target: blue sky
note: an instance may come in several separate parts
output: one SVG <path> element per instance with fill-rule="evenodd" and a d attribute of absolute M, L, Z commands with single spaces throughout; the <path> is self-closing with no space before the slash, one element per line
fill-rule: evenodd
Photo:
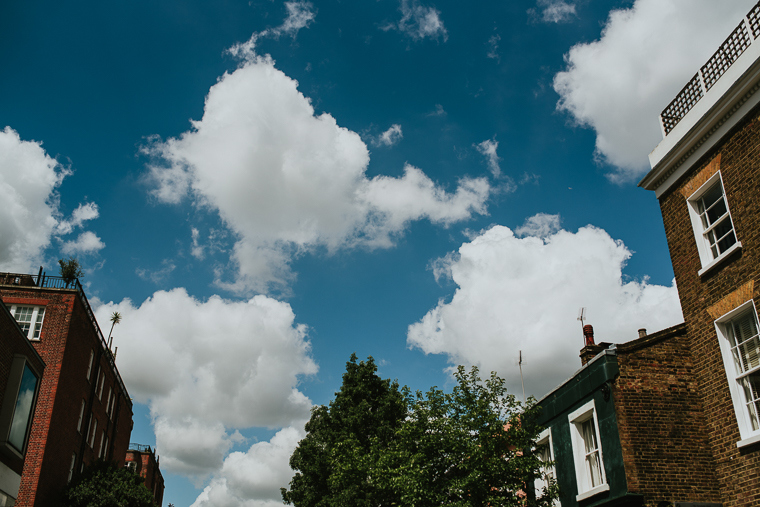
<path fill-rule="evenodd" d="M 576 315 L 583 305 L 600 341 L 628 342 L 641 326 L 653 331 L 680 322 L 681 316 L 657 201 L 635 184 L 648 170 L 647 154 L 661 139 L 657 115 L 746 13 L 753 2 L 537 0 L 469 3 L 442 1 L 138 1 L 114 3 L 6 2 L 0 12 L 0 185 L 9 202 L 0 212 L 0 271 L 54 272 L 58 257 L 76 255 L 86 269 L 84 281 L 102 324 L 115 309 L 125 317 L 114 332 L 120 370 L 136 402 L 133 441 L 156 445 L 167 484 L 164 505 L 271 506 L 289 479 L 288 456 L 301 436 L 310 406 L 330 401 L 351 353 L 376 358 L 381 373 L 415 389 L 450 385 L 449 368 L 460 363 L 498 371 L 518 394 L 517 352 L 523 350 L 526 391 L 538 397 L 576 370 L 582 337 Z"/>

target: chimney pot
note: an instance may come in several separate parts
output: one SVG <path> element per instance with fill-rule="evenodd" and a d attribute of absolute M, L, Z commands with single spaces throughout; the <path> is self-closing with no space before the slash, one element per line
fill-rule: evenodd
<path fill-rule="evenodd" d="M 593 345 L 595 344 L 594 339 L 594 334 L 592 325 L 586 325 L 584 326 L 583 327 L 583 331 L 585 339 L 585 344 L 586 346 Z"/>
<path fill-rule="evenodd" d="M 639 338 L 643 338 L 647 336 L 647 330 L 644 328 L 642 328 L 638 330 L 638 336 Z"/>

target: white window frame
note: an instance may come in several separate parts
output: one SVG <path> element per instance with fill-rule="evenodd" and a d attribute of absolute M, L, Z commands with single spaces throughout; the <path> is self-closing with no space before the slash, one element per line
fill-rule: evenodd
<path fill-rule="evenodd" d="M 81 405 L 79 417 L 77 427 L 77 432 L 81 434 L 82 424 L 86 406 L 86 402 L 83 398 Z"/>
<path fill-rule="evenodd" d="M 753 430 L 750 415 L 747 407 L 744 393 L 739 384 L 740 379 L 752 372 L 758 372 L 757 368 L 749 370 L 749 372 L 739 373 L 736 367 L 727 333 L 727 325 L 732 321 L 741 316 L 746 312 L 751 312 L 755 319 L 756 326 L 758 326 L 758 314 L 753 300 L 749 300 L 733 310 L 715 320 L 715 325 L 727 379 L 735 413 L 740 432 L 741 439 L 736 446 L 741 447 L 760 442 L 760 429 Z"/>
<path fill-rule="evenodd" d="M 105 374 L 102 368 L 100 368 L 100 375 L 99 377 L 100 381 L 100 385 L 98 389 L 98 400 L 102 402 L 102 396 L 104 385 L 105 378 Z"/>
<path fill-rule="evenodd" d="M 101 458 L 103 454 L 104 445 L 106 437 L 106 432 L 104 429 L 102 432 L 98 454 L 98 458 Z"/>
<path fill-rule="evenodd" d="M 97 418 L 93 418 L 92 421 L 93 424 L 91 438 L 89 444 L 90 448 L 94 450 L 94 444 L 96 437 L 98 422 Z"/>
<path fill-rule="evenodd" d="M 603 458 L 602 442 L 600 436 L 597 413 L 595 407 L 593 399 L 568 415 L 576 476 L 578 492 L 575 500 L 579 502 L 610 489 L 607 481 Z M 591 479 L 586 469 L 586 460 L 585 443 L 580 426 L 588 420 L 592 420 L 598 446 L 601 482 L 598 486 L 591 486 Z"/>
<path fill-rule="evenodd" d="M 721 172 L 719 170 L 704 183 L 688 198 L 688 205 L 689 213 L 702 266 L 698 273 L 700 277 L 722 262 L 734 252 L 742 247 L 735 228 L 728 203 L 724 185 L 722 179 Z M 698 202 L 700 198 L 719 182 L 721 186 L 728 217 L 724 220 L 729 220 L 736 242 L 726 250 L 714 258 L 710 249 L 705 233 L 706 230 L 702 222 L 698 209 Z"/>
<path fill-rule="evenodd" d="M 72 455 L 69 472 L 68 476 L 67 483 L 70 482 L 73 476 L 74 471 L 75 467 L 76 456 L 76 452 L 75 451 Z"/>
<path fill-rule="evenodd" d="M 542 495 L 544 488 L 548 487 L 549 483 L 546 478 L 550 476 L 556 483 L 556 469 L 553 463 L 550 467 L 541 467 L 542 476 L 534 481 L 534 485 L 536 498 Z M 539 434 L 536 442 L 537 447 L 546 446 L 549 452 L 549 458 L 551 462 L 555 461 L 551 428 L 547 428 Z M 559 506 L 559 500 L 555 500 L 552 505 Z"/>
<path fill-rule="evenodd" d="M 10 309 L 11 313 L 16 320 L 20 327 L 28 322 L 20 323 L 16 315 L 17 309 L 24 308 L 32 308 L 32 315 L 29 324 L 29 328 L 25 333 L 27 338 L 32 341 L 40 341 L 41 330 L 44 319 L 44 317 L 46 306 L 24 305 L 12 305 Z M 37 322 L 38 317 L 41 319 Z"/>
<path fill-rule="evenodd" d="M 89 382 L 91 378 L 92 368 L 94 360 L 94 350 L 91 350 L 91 353 L 88 368 L 86 377 L 88 382 Z"/>

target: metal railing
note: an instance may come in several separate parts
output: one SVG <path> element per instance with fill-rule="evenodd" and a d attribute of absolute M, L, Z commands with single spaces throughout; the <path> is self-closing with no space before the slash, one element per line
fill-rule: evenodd
<path fill-rule="evenodd" d="M 673 129 L 743 53 L 760 35 L 760 1 L 749 12 L 716 51 L 666 108 L 662 111 L 660 118 L 664 134 L 667 136 Z"/>
<path fill-rule="evenodd" d="M 34 275 L 11 273 L 0 273 L 0 285 L 13 285 L 23 287 L 32 287 L 75 290 L 78 294 L 85 310 L 100 340 L 101 346 L 104 352 L 104 356 L 114 372 L 116 379 L 124 394 L 126 402 L 131 409 L 132 403 L 125 385 L 115 364 L 115 359 L 100 328 L 81 284 L 78 279 L 68 280 L 58 276 L 48 276 L 41 270 L 39 275 Z"/>
<path fill-rule="evenodd" d="M 154 453 L 150 445 L 147 445 L 135 443 L 130 443 L 128 449 L 140 452 Z"/>

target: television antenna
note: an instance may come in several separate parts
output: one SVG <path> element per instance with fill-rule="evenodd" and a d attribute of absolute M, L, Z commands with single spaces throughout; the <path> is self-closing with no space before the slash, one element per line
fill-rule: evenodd
<path fill-rule="evenodd" d="M 525 403 L 527 402 L 526 398 L 522 371 L 522 362 L 523 364 L 522 352 L 523 351 L 519 350 L 519 357 L 518 364 L 520 372 L 521 381 L 523 394 L 524 402 Z"/>

